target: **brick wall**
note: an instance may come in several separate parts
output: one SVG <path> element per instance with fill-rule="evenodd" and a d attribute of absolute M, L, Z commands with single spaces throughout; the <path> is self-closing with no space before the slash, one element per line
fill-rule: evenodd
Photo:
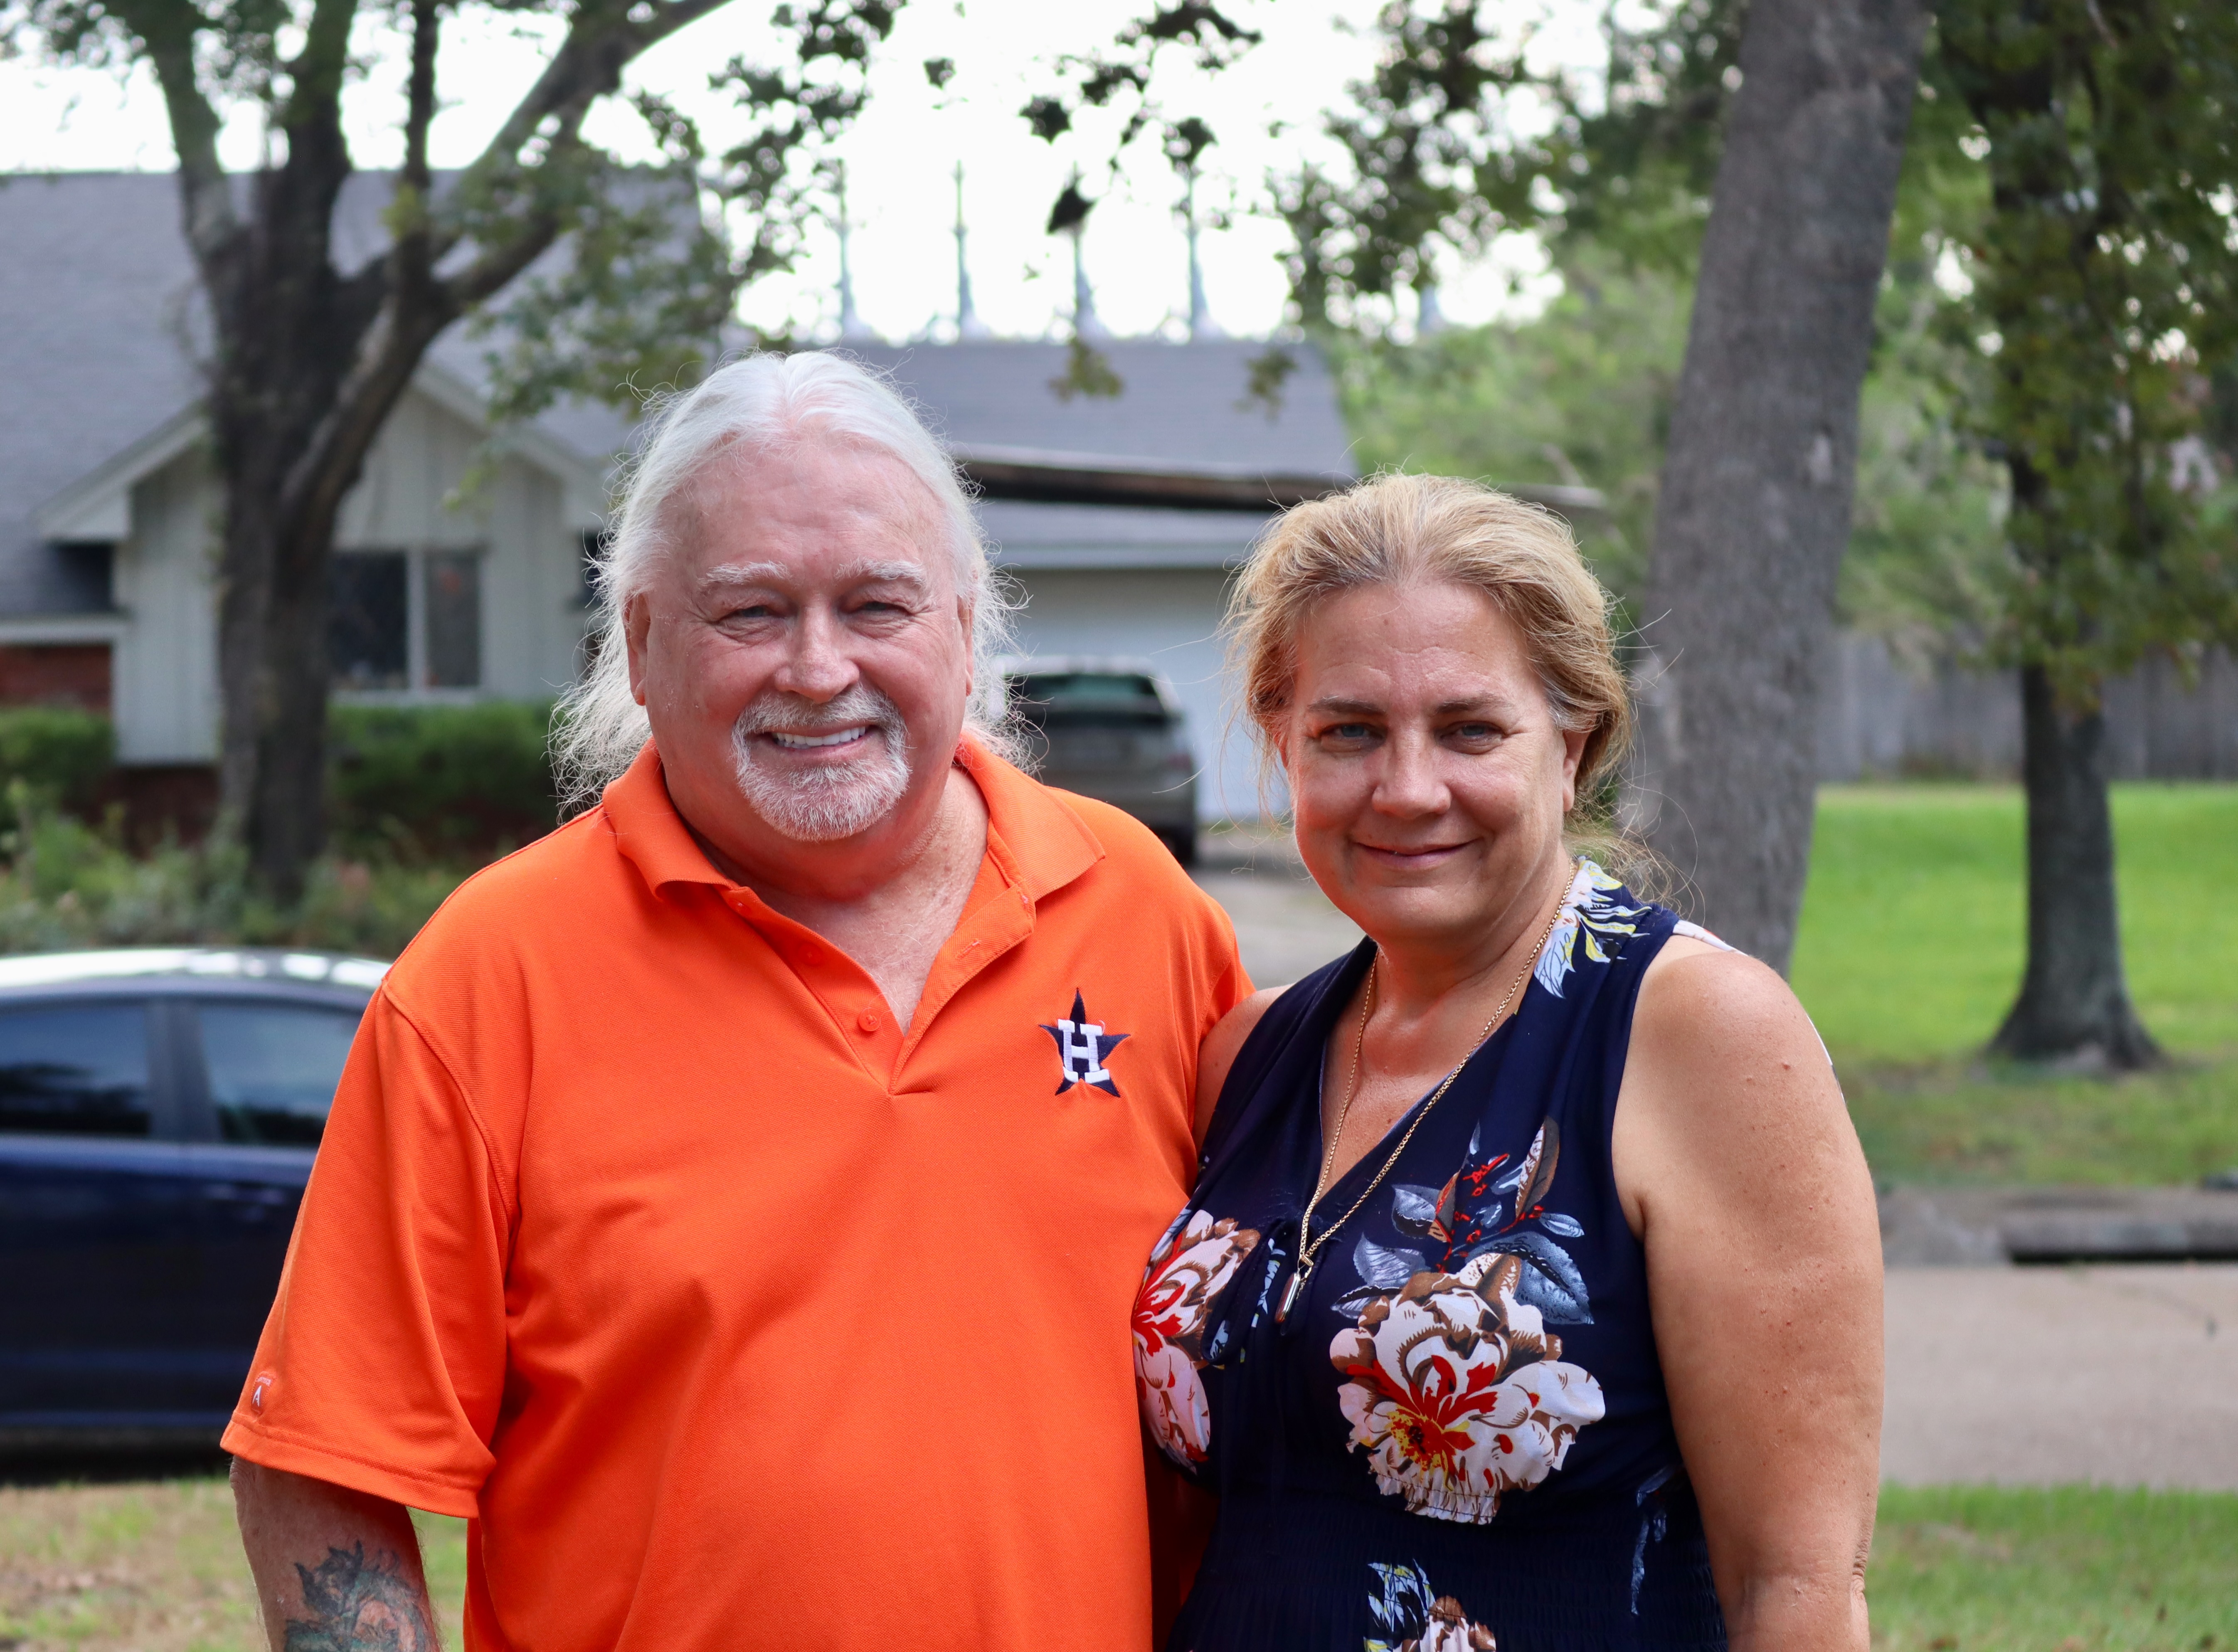
<path fill-rule="evenodd" d="M 112 707 L 111 645 L 100 643 L 0 645 L 0 705 L 64 704 L 107 713 Z"/>

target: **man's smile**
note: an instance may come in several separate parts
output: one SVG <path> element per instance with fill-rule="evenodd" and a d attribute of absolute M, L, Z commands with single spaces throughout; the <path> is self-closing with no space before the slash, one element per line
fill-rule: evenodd
<path fill-rule="evenodd" d="M 853 726 L 825 733 L 813 734 L 798 733 L 779 730 L 767 731 L 770 738 L 782 748 L 789 750 L 810 750 L 832 747 L 852 743 L 864 738 L 871 732 L 871 725 Z"/>

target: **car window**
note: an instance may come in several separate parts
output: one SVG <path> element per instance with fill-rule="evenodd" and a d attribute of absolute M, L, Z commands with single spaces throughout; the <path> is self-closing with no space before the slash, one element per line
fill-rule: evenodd
<path fill-rule="evenodd" d="M 1051 725 L 1082 723 L 1165 723 L 1169 716 L 1152 680 L 1136 673 L 1073 673 L 1027 674 L 1012 680 L 1010 692 L 1013 704 L 1027 720 Z"/>
<path fill-rule="evenodd" d="M 222 1138 L 231 1143 L 267 1145 L 317 1145 L 360 1018 L 352 1012 L 308 1005 L 267 1003 L 219 1004 L 205 1002 L 196 1005 L 211 1101 L 215 1109 Z"/>
<path fill-rule="evenodd" d="M 141 1001 L 56 1005 L 0 1012 L 0 1131 L 139 1138 L 151 1135 L 147 1018 Z"/>

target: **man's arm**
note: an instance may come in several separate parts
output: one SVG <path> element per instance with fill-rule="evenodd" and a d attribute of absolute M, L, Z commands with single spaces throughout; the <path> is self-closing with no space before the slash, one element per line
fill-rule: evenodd
<path fill-rule="evenodd" d="M 238 1523 L 255 1578 L 260 1609 L 270 1652 L 438 1652 L 439 1646 L 415 1530 L 403 1505 L 326 1482 L 235 1459 L 232 1476 Z"/>

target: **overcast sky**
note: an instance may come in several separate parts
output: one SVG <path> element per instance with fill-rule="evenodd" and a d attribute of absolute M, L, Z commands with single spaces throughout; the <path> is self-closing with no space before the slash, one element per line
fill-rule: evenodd
<path fill-rule="evenodd" d="M 857 307 L 871 328 L 897 340 L 953 327 L 955 166 L 963 163 L 970 267 L 978 312 L 999 333 L 1033 337 L 1060 329 L 1071 305 L 1070 247 L 1043 233 L 1048 209 L 1075 163 L 1089 168 L 1083 188 L 1098 201 L 1084 242 L 1101 318 L 1121 335 L 1176 328 L 1189 305 L 1180 182 L 1151 139 L 1138 143 L 1116 180 L 1102 170 L 1110 123 L 1091 117 L 1055 148 L 1030 136 L 1016 113 L 1059 54 L 1097 45 L 1142 8 L 1142 0 L 917 0 L 907 7 L 872 73 L 869 110 L 838 146 L 848 166 Z M 1199 206 L 1230 221 L 1202 236 L 1207 289 L 1214 319 L 1230 332 L 1262 335 L 1282 322 L 1281 226 L 1266 216 L 1268 173 L 1289 170 L 1321 149 L 1320 115 L 1372 67 L 1369 42 L 1351 31 L 1373 18 L 1374 0 L 1237 0 L 1234 12 L 1263 30 L 1266 41 L 1214 84 L 1192 67 L 1186 50 L 1168 53 L 1153 93 L 1169 111 L 1208 117 L 1221 140 L 1204 161 Z M 58 70 L 18 61 L 0 63 L 0 170 L 169 168 L 173 158 L 160 100 L 146 71 Z M 548 21 L 466 16 L 451 24 L 438 78 L 447 105 L 431 136 L 435 163 L 453 167 L 473 156 L 537 73 L 554 30 Z M 738 0 L 640 59 L 632 83 L 671 95 L 722 132 L 722 103 L 706 90 L 707 70 L 736 55 L 780 62 L 785 43 L 768 29 L 765 0 Z M 1533 309 L 1554 289 L 1533 244 L 1519 236 L 1474 265 L 1443 272 L 1442 307 L 1456 321 Z M 749 321 L 811 334 L 836 328 L 837 237 L 820 229 L 797 271 L 758 282 L 743 304 Z M 382 24 L 367 21 L 356 46 L 373 68 L 346 103 L 353 151 L 361 167 L 394 165 L 402 63 Z M 1511 23 L 1539 23 L 1533 55 L 1584 67 L 1599 58 L 1599 0 L 1517 0 L 1500 13 Z M 594 135 L 631 156 L 648 152 L 634 116 L 610 109 L 594 116 Z M 262 134 L 246 115 L 227 126 L 223 156 L 235 168 L 255 164 Z M 944 92 L 931 88 L 920 65 L 934 56 L 955 59 L 958 73 Z"/>

